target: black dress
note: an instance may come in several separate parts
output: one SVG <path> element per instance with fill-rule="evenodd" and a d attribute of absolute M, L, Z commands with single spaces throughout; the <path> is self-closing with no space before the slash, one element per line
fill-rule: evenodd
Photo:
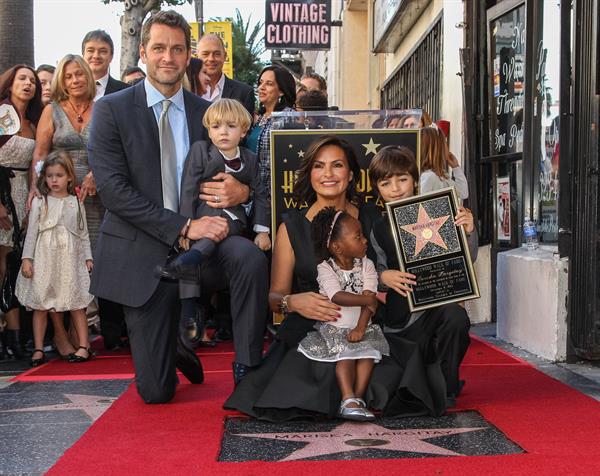
<path fill-rule="evenodd" d="M 238 385 L 225 403 L 224 408 L 237 410 L 256 418 L 274 422 L 306 417 L 336 417 L 341 397 L 335 374 L 336 363 L 321 362 L 310 360 L 297 351 L 298 344 L 313 327 L 316 321 L 307 319 L 296 313 L 290 313 L 280 326 L 277 339 L 270 347 L 261 366 L 249 373 Z M 445 382 L 438 362 L 425 366 L 418 343 L 396 336 L 389 357 L 385 356 L 375 367 L 365 399 L 370 407 L 382 411 L 385 416 L 398 415 L 439 415 L 445 411 Z M 304 212 L 289 210 L 283 218 L 295 256 L 295 266 L 291 293 L 318 292 L 317 273 L 317 261 L 313 248 L 309 222 Z M 365 221 L 361 209 L 361 220 L 363 227 L 371 225 Z"/>

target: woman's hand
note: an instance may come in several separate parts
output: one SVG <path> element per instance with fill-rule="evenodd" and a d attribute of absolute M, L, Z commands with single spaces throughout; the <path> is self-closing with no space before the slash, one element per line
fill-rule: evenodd
<path fill-rule="evenodd" d="M 7 208 L 4 205 L 0 204 L 0 228 L 6 230 L 10 230 L 12 227 L 12 222 L 10 217 L 9 217 Z"/>
<path fill-rule="evenodd" d="M 458 213 L 455 218 L 455 226 L 464 226 L 465 231 L 469 234 L 473 232 L 475 228 L 474 224 L 474 220 L 472 212 L 468 209 L 461 206 L 458 210 Z"/>
<path fill-rule="evenodd" d="M 97 191 L 96 190 L 96 185 L 95 180 L 91 171 L 83 178 L 80 188 L 80 201 L 83 203 L 88 196 L 92 197 L 96 195 Z"/>
<path fill-rule="evenodd" d="M 88 271 L 88 273 L 91 273 L 93 269 L 93 260 L 86 260 L 86 267 Z"/>
<path fill-rule="evenodd" d="M 200 193 L 199 198 L 205 201 L 210 207 L 217 208 L 226 208 L 239 205 L 248 201 L 250 190 L 248 186 L 240 182 L 230 174 L 221 172 L 213 177 L 213 181 L 202 183 L 200 187 Z"/>
<path fill-rule="evenodd" d="M 451 168 L 455 168 L 459 166 L 459 163 L 456 157 L 450 152 L 449 152 L 447 157 L 446 158 L 448 164 Z"/>
<path fill-rule="evenodd" d="M 406 297 L 408 292 L 412 292 L 412 286 L 416 285 L 415 275 L 397 270 L 387 270 L 381 273 L 381 282 L 401 295 Z"/>
<path fill-rule="evenodd" d="M 34 184 L 30 186 L 30 189 L 26 204 L 26 211 L 27 215 L 29 213 L 31 209 L 31 205 L 34 198 L 40 198 L 41 196 L 41 192 L 40 194 L 38 187 L 37 189 L 37 185 Z"/>
<path fill-rule="evenodd" d="M 290 295 L 287 297 L 288 310 L 291 312 L 296 312 L 309 319 L 326 322 L 336 321 L 340 316 L 339 311 L 341 307 L 331 302 L 327 297 L 315 292 L 306 292 Z"/>
<path fill-rule="evenodd" d="M 21 274 L 26 278 L 32 278 L 33 276 L 33 263 L 31 259 L 26 258 L 22 260 Z"/>

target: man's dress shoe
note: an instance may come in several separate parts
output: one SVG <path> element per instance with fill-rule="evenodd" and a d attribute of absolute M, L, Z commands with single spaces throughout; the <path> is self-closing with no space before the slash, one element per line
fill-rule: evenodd
<path fill-rule="evenodd" d="M 178 332 L 177 345 L 177 351 L 176 366 L 192 384 L 201 384 L 204 379 L 202 364 L 188 342 Z"/>

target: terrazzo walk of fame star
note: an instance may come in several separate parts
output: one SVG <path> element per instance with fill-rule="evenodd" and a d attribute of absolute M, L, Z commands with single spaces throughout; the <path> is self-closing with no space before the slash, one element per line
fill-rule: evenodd
<path fill-rule="evenodd" d="M 523 449 L 510 440 L 476 411 L 450 413 L 442 417 L 385 418 L 367 423 L 359 423 L 340 420 L 322 422 L 306 421 L 271 423 L 236 417 L 226 419 L 219 461 L 236 462 L 257 460 L 275 462 L 306 460 L 333 460 L 399 458 L 446 457 L 490 455 L 524 453 Z"/>

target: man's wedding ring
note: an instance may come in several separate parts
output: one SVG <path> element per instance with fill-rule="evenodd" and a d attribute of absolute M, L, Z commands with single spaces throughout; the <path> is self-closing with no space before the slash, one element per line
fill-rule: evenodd
<path fill-rule="evenodd" d="M 219 195 L 214 195 L 214 201 L 215 203 L 219 203 L 221 200 Z"/>

